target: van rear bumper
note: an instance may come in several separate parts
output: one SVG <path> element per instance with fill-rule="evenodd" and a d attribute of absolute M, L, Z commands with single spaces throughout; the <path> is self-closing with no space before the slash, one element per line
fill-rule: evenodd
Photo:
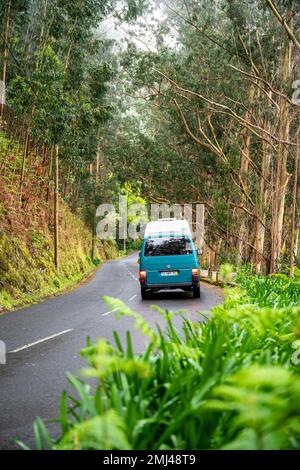
<path fill-rule="evenodd" d="M 191 287 L 196 284 L 190 282 L 181 282 L 177 283 L 169 283 L 161 284 L 163 283 L 155 284 L 148 284 L 142 285 L 147 289 L 153 289 L 151 288 L 158 289 L 174 289 L 184 287 Z"/>
<path fill-rule="evenodd" d="M 141 286 L 142 286 L 147 289 L 172 289 L 176 288 L 193 287 L 199 286 L 199 276 L 195 275 L 192 275 L 192 279 L 190 281 L 182 282 L 159 283 L 147 283 L 147 279 L 146 278 L 146 282 L 141 282 Z"/>

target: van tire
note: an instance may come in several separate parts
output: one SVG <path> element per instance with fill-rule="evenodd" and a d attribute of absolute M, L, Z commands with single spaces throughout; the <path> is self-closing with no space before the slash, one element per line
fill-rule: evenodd
<path fill-rule="evenodd" d="M 142 300 L 148 300 L 149 298 L 149 293 L 145 288 L 141 287 L 141 296 Z"/>
<path fill-rule="evenodd" d="M 193 298 L 200 298 L 200 287 L 199 285 L 197 286 L 193 286 Z"/>

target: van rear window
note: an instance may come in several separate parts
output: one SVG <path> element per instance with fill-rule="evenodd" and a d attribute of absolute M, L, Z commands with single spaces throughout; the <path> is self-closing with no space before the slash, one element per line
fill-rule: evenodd
<path fill-rule="evenodd" d="M 192 254 L 193 251 L 192 248 L 191 240 L 185 237 L 176 238 L 175 236 L 171 238 L 157 238 L 149 239 L 146 241 L 144 253 L 146 257 L 153 256 L 183 255 Z"/>

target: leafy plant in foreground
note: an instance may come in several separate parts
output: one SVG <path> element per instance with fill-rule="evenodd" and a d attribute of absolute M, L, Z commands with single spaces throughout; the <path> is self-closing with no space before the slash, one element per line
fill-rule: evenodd
<path fill-rule="evenodd" d="M 141 315 L 133 311 L 118 299 L 106 298 L 110 308 L 118 310 L 118 316 L 128 315 L 148 339 L 148 347 L 143 354 L 136 356 L 129 331 L 124 344 L 115 331 L 115 347 L 103 340 L 94 345 L 89 341 L 82 353 L 89 366 L 83 371 L 84 381 L 69 374 L 68 379 L 75 391 L 75 396 L 62 395 L 60 417 L 61 437 L 55 442 L 50 438 L 45 425 L 38 419 L 35 424 L 37 448 L 68 449 L 198 449 L 232 448 L 255 449 L 300 449 L 300 418 L 298 408 L 300 396 L 299 367 L 291 363 L 292 346 L 299 317 L 299 307 L 263 307 L 250 303 L 251 294 L 256 287 L 254 278 L 244 282 L 245 288 L 230 289 L 227 293 L 224 304 L 213 309 L 209 321 L 193 323 L 181 315 L 181 329 L 175 328 L 174 313 L 159 309 L 166 327 L 153 329 Z M 279 287 L 275 302 L 282 305 L 285 301 L 285 289 Z M 266 277 L 265 284 L 268 293 L 270 280 Z"/>

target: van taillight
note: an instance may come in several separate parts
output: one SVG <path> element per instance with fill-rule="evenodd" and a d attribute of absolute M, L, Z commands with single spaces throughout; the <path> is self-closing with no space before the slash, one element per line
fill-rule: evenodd
<path fill-rule="evenodd" d="M 197 268 L 192 268 L 192 273 L 194 276 L 198 276 L 199 274 L 199 269 Z"/>
<path fill-rule="evenodd" d="M 140 280 L 145 280 L 146 276 L 146 271 L 141 271 L 140 270 L 139 275 Z"/>

